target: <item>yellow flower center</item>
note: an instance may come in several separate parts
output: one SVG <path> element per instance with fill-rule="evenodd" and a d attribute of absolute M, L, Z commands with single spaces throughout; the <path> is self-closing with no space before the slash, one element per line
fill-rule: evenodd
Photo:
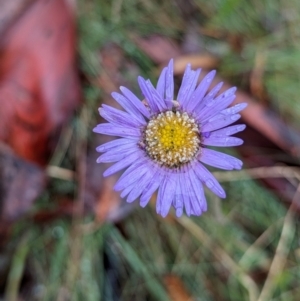
<path fill-rule="evenodd" d="M 194 119 L 192 118 L 186 113 L 167 111 L 158 115 L 150 120 L 145 130 L 144 139 L 145 148 L 148 154 L 152 159 L 160 164 L 173 168 L 179 167 L 184 164 L 189 162 L 194 158 L 200 147 L 199 128 Z"/>

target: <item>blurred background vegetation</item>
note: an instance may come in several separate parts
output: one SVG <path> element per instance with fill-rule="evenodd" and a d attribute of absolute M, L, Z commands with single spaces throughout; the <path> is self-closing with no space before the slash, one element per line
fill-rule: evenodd
<path fill-rule="evenodd" d="M 175 219 L 172 214 L 164 220 L 156 214 L 153 204 L 144 209 L 134 205 L 128 210 L 121 207 L 119 217 L 98 222 L 94 214 L 57 217 L 49 221 L 37 222 L 29 217 L 14 224 L 14 230 L 0 257 L 0 268 L 6 271 L 7 278 L 1 282 L 2 300 L 79 300 L 92 301 L 173 300 L 224 301 L 228 300 L 293 301 L 300 300 L 300 257 L 298 212 L 289 205 L 277 191 L 265 185 L 263 172 L 255 179 L 245 171 L 242 176 L 230 172 L 224 177 L 218 172 L 219 177 L 227 193 L 227 198 L 221 201 L 207 191 L 208 212 L 199 217 Z M 272 110 L 293 127 L 298 129 L 300 114 L 299 88 L 300 68 L 300 2 L 295 0 L 282 1 L 234 0 L 178 0 L 174 1 L 120 0 L 105 1 L 95 0 L 81 0 L 77 2 L 78 59 L 83 95 L 82 105 L 70 123 L 63 130 L 61 138 L 50 163 L 76 172 L 79 151 L 84 147 L 93 149 L 94 135 L 91 130 L 99 121 L 97 109 L 103 101 L 111 102 L 109 93 L 122 84 L 138 93 L 136 77 L 140 74 L 155 81 L 161 64 L 165 59 L 157 60 L 141 47 L 141 41 L 156 36 L 177 46 L 180 53 L 202 55 L 209 54 L 216 58 L 219 75 L 232 84 L 252 95 L 257 103 Z M 47 189 L 31 211 L 55 208 L 58 195 L 64 195 L 80 201 L 80 180 L 76 179 L 52 179 Z M 289 179 L 293 189 L 291 199 L 298 203 L 299 197 L 296 191 L 299 177 L 290 175 Z M 288 159 L 290 166 L 297 166 L 300 158 L 294 157 Z M 273 157 L 287 156 L 277 150 L 269 149 Z M 259 147 L 247 143 L 246 148 L 259 152 Z M 253 166 L 246 161 L 245 169 Z M 117 64 L 112 66 L 110 59 Z"/>

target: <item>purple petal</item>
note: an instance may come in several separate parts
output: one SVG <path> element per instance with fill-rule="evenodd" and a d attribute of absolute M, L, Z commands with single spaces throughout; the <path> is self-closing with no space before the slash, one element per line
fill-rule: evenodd
<path fill-rule="evenodd" d="M 141 90 L 149 106 L 151 111 L 154 113 L 158 113 L 160 112 L 159 103 L 157 103 L 154 99 L 153 95 L 150 90 L 149 87 L 149 86 L 145 79 L 140 76 L 138 78 L 138 82 Z"/>
<path fill-rule="evenodd" d="M 220 118 L 216 119 L 211 119 L 207 121 L 204 125 L 200 125 L 200 128 L 201 132 L 210 132 L 215 130 L 220 129 L 229 125 L 237 121 L 241 116 L 240 114 L 234 114 L 236 115 L 221 116 Z"/>
<path fill-rule="evenodd" d="M 246 103 L 240 103 L 238 104 L 237 104 L 231 107 L 221 111 L 220 113 L 226 115 L 230 115 L 238 113 L 247 107 L 249 105 Z"/>
<path fill-rule="evenodd" d="M 145 106 L 138 97 L 128 89 L 125 87 L 121 86 L 120 89 L 121 91 L 124 95 L 129 101 L 132 105 L 137 110 L 144 116 L 148 118 L 150 118 L 150 114 L 146 107 Z"/>
<path fill-rule="evenodd" d="M 124 146 L 117 147 L 113 150 L 107 152 L 98 157 L 97 162 L 98 163 L 106 163 L 115 162 L 123 159 L 130 155 L 131 153 L 136 152 L 139 150 L 137 146 L 127 145 L 122 145 Z"/>
<path fill-rule="evenodd" d="M 133 164 L 128 167 L 119 179 L 120 180 L 127 176 L 127 175 L 133 171 L 138 169 L 141 166 L 147 164 L 149 160 L 145 156 L 144 151 L 143 153 L 140 149 L 139 157 Z"/>
<path fill-rule="evenodd" d="M 197 121 L 198 119 L 201 123 L 208 119 L 219 113 L 222 110 L 226 108 L 232 103 L 236 96 L 234 94 L 236 90 L 236 88 L 235 87 L 226 91 L 220 95 L 216 98 L 206 102 L 205 106 L 197 116 Z"/>
<path fill-rule="evenodd" d="M 141 122 L 133 116 L 127 113 L 111 107 L 104 104 L 102 108 L 99 108 L 99 114 L 105 119 L 109 122 L 110 122 L 117 125 L 121 125 L 132 127 L 139 127 L 143 125 L 146 125 L 146 121 L 144 119 L 143 123 Z"/>
<path fill-rule="evenodd" d="M 226 117 L 227 116 L 235 116 L 233 115 L 241 111 L 245 108 L 246 108 L 248 104 L 246 103 L 241 103 L 239 104 L 238 104 L 229 108 L 223 110 L 214 116 L 210 118 L 209 117 L 209 121 L 212 121 L 221 119 Z M 206 120 L 205 122 L 202 123 L 206 123 Z"/>
<path fill-rule="evenodd" d="M 194 191 L 195 200 L 192 203 L 192 207 L 193 207 L 195 213 L 199 213 L 196 215 L 201 215 L 201 213 L 207 211 L 207 204 L 202 183 L 197 181 L 197 177 L 193 169 L 191 169 L 190 172 L 190 179 L 192 187 Z M 199 203 L 199 205 L 201 209 L 199 211 L 198 206 L 193 205 L 195 203 Z M 197 207 L 197 211 L 196 209 Z"/>
<path fill-rule="evenodd" d="M 177 100 L 182 104 L 185 102 L 186 95 L 185 93 L 188 89 L 189 83 L 188 85 L 189 81 L 192 71 L 191 68 L 191 64 L 187 64 L 185 71 L 183 75 L 182 82 L 178 92 Z"/>
<path fill-rule="evenodd" d="M 202 144 L 210 146 L 217 146 L 222 147 L 237 146 L 243 144 L 243 140 L 239 138 L 233 137 L 227 137 L 229 136 L 221 137 L 213 137 L 211 136 L 208 138 L 203 137 L 203 138 L 201 141 Z"/>
<path fill-rule="evenodd" d="M 183 197 L 181 190 L 180 180 L 180 176 L 179 174 L 175 174 L 177 183 L 176 186 L 176 192 L 173 201 L 173 205 L 176 211 L 176 216 L 179 217 L 183 214 L 183 208 L 184 204 Z"/>
<path fill-rule="evenodd" d="M 199 155 L 198 159 L 202 162 L 212 166 L 215 167 L 227 170 L 237 169 L 241 169 L 242 165 L 242 161 L 234 157 L 214 150 L 203 148 L 200 155 Z"/>
<path fill-rule="evenodd" d="M 113 125 L 109 123 L 104 123 L 96 126 L 93 130 L 94 132 L 107 135 L 125 137 L 125 138 L 136 137 L 141 137 L 141 130 L 137 128 L 132 128 L 123 126 L 119 126 Z"/>
<path fill-rule="evenodd" d="M 97 147 L 96 150 L 98 152 L 105 152 L 116 147 L 123 145 L 131 144 L 132 145 L 138 144 L 139 140 L 137 138 L 136 140 L 132 139 L 122 138 L 118 138 L 120 139 L 116 139 L 103 144 Z"/>
<path fill-rule="evenodd" d="M 147 85 L 149 92 L 150 90 L 150 95 L 152 96 L 153 102 L 155 102 L 159 108 L 160 111 L 167 109 L 167 108 L 166 104 L 164 100 L 158 92 L 154 87 L 149 79 L 148 81 L 147 79 L 146 84 Z"/>
<path fill-rule="evenodd" d="M 165 95 L 166 76 L 167 68 L 166 66 L 162 71 L 159 77 L 157 84 L 156 89 L 162 98 L 164 99 Z"/>
<path fill-rule="evenodd" d="M 199 69 L 196 71 L 191 71 L 190 68 L 190 64 L 188 64 L 186 69 L 181 86 L 179 90 L 178 96 L 177 99 L 184 109 L 185 105 L 189 100 L 196 87 L 199 76 L 201 69 Z"/>
<path fill-rule="evenodd" d="M 166 100 L 167 104 L 172 104 L 172 100 L 174 100 L 174 86 L 173 69 L 173 59 L 171 59 L 168 65 L 166 75 Z"/>
<path fill-rule="evenodd" d="M 157 169 L 154 176 L 153 177 L 149 182 L 142 195 L 140 199 L 140 205 L 141 207 L 145 207 L 148 203 L 150 199 L 153 194 L 157 189 L 160 185 L 162 181 L 163 177 L 163 173 L 159 172 L 159 170 Z"/>
<path fill-rule="evenodd" d="M 191 214 L 191 207 L 190 190 L 190 185 L 189 181 L 187 181 L 186 175 L 185 173 L 181 173 L 180 176 L 180 180 L 179 185 L 181 186 L 180 190 L 181 189 L 182 196 L 184 203 L 186 213 L 189 217 Z"/>
<path fill-rule="evenodd" d="M 190 99 L 186 105 L 186 110 L 190 112 L 192 112 L 197 105 L 202 101 L 203 101 L 203 98 L 207 91 L 216 73 L 215 69 L 206 75 L 196 89 L 190 98 Z"/>
<path fill-rule="evenodd" d="M 132 183 L 132 184 L 127 186 L 121 193 L 120 196 L 121 198 L 125 198 L 133 189 L 135 186 L 136 188 L 136 183 Z"/>
<path fill-rule="evenodd" d="M 173 175 L 175 174 L 168 174 L 170 175 L 166 176 L 162 184 L 159 188 L 159 189 L 156 206 L 157 213 L 161 214 L 162 217 L 166 217 L 170 209 L 176 188 L 176 176 Z"/>
<path fill-rule="evenodd" d="M 225 198 L 226 196 L 226 194 L 224 190 L 214 176 L 209 172 L 207 168 L 206 168 L 200 163 L 198 162 L 197 161 L 193 167 L 193 169 L 195 173 L 202 182 L 214 193 L 221 198 Z"/>
<path fill-rule="evenodd" d="M 149 182 L 152 178 L 154 173 L 153 170 L 149 169 L 147 171 L 138 183 L 138 185 L 135 185 L 131 191 L 127 198 L 127 202 L 131 203 L 132 202 L 138 198 L 142 193 Z"/>
<path fill-rule="evenodd" d="M 157 214 L 161 214 L 162 203 L 163 199 L 163 189 L 165 185 L 167 175 L 166 177 L 165 173 L 163 176 L 160 184 L 159 187 L 156 200 L 156 210 Z"/>
<path fill-rule="evenodd" d="M 104 178 L 105 177 L 109 176 L 125 168 L 135 162 L 139 159 L 141 154 L 137 152 L 138 153 L 133 153 L 122 160 L 116 163 L 107 169 L 106 170 L 103 174 Z"/>
<path fill-rule="evenodd" d="M 143 162 L 139 162 L 139 164 L 133 165 L 130 166 L 123 174 L 119 179 L 115 185 L 114 188 L 116 191 L 120 191 L 124 189 L 129 185 L 130 185 L 134 183 L 138 184 L 138 182 L 144 174 L 148 171 L 149 167 L 147 163 L 144 160 Z"/>
<path fill-rule="evenodd" d="M 187 173 L 186 174 L 186 182 L 188 182 L 188 184 L 186 187 L 187 191 L 188 189 L 188 194 L 190 199 L 191 207 L 191 213 L 198 216 L 201 215 L 202 211 L 201 206 L 202 200 L 201 200 L 203 193 L 203 188 L 201 182 L 196 184 L 199 185 L 195 187 L 196 189 L 197 187 L 197 194 L 194 188 L 194 183 L 196 179 L 196 178 L 192 170 L 191 170 Z M 201 189 L 202 187 L 202 191 L 201 193 Z"/>
<path fill-rule="evenodd" d="M 123 180 L 127 178 L 127 176 L 131 174 L 133 172 L 135 172 L 140 168 L 148 164 L 148 158 L 144 157 L 144 154 L 140 154 L 139 158 L 125 170 L 114 187 L 114 190 L 119 191 L 125 189 L 126 184 L 123 188 L 122 185 L 124 184 L 120 184 L 120 187 L 118 183 L 121 182 L 123 183 Z M 128 182 L 128 186 L 131 183 L 133 182 Z"/>
<path fill-rule="evenodd" d="M 161 212 L 162 217 L 166 217 L 170 210 L 171 205 L 174 198 L 174 193 L 176 190 L 176 186 L 177 182 L 176 179 L 177 179 L 175 174 L 170 174 L 170 176 L 166 178 L 167 180 L 166 188 L 164 190 L 164 197 L 163 206 Z"/>
<path fill-rule="evenodd" d="M 129 99 L 123 96 L 123 95 L 116 92 L 114 92 L 110 95 L 130 114 L 130 115 L 134 116 L 141 122 L 145 121 L 144 120 L 144 117 L 136 107 L 135 105 L 135 101 L 132 99 L 131 98 Z M 140 99 L 139 102 L 141 102 Z"/>
<path fill-rule="evenodd" d="M 219 130 L 213 131 L 215 132 L 210 132 L 202 133 L 203 136 L 208 138 L 209 137 L 219 137 L 230 136 L 239 132 L 243 131 L 246 127 L 246 125 L 242 124 L 238 124 L 240 125 L 236 125 L 230 126 Z"/>
<path fill-rule="evenodd" d="M 211 89 L 211 91 L 207 93 L 207 94 L 203 99 L 197 106 L 194 110 L 195 116 L 197 116 L 205 106 L 206 103 L 211 101 L 217 95 L 221 88 L 223 84 L 223 82 L 218 83 L 215 87 Z"/>

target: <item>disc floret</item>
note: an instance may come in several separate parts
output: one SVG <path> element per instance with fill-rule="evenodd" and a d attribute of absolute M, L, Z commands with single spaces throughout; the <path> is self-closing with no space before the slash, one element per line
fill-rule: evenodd
<path fill-rule="evenodd" d="M 147 125 L 144 134 L 144 141 L 145 149 L 149 157 L 161 165 L 164 165 L 170 168 L 174 168 L 182 166 L 182 165 L 191 161 L 199 151 L 200 145 L 199 128 L 194 119 L 185 112 L 175 111 L 177 112 L 168 111 L 161 113 L 151 119 Z"/>

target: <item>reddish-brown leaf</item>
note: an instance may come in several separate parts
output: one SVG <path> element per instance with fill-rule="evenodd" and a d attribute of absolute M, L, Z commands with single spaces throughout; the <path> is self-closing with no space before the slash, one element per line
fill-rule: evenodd
<path fill-rule="evenodd" d="M 164 276 L 164 281 L 171 301 L 192 301 L 194 300 L 188 292 L 181 279 L 176 276 L 172 274 L 171 274 Z"/>
<path fill-rule="evenodd" d="M 38 1 L 24 0 L 4 2 L 0 1 L 1 7 L 0 20 L 4 21 L 0 27 L 0 140 L 3 145 L 0 150 L 1 214 L 0 220 L 13 220 L 29 210 L 33 202 L 43 190 L 45 185 L 45 176 L 43 168 L 48 161 L 55 137 L 63 123 L 66 122 L 79 102 L 79 87 L 78 78 L 75 66 L 75 26 L 73 9 L 67 0 L 42 0 Z"/>
<path fill-rule="evenodd" d="M 0 101 L 1 105 L 0 118 L 0 139 L 10 145 L 19 156 L 30 161 L 43 165 L 48 161 L 50 147 L 50 138 L 53 134 L 68 118 L 78 103 L 79 97 L 79 88 L 76 70 L 74 66 L 75 58 L 75 30 L 73 13 L 67 1 L 57 0 L 42 1 L 35 2 L 27 8 L 15 23 L 8 28 L 1 38 L 0 47 L 1 52 L 0 59 Z"/>

